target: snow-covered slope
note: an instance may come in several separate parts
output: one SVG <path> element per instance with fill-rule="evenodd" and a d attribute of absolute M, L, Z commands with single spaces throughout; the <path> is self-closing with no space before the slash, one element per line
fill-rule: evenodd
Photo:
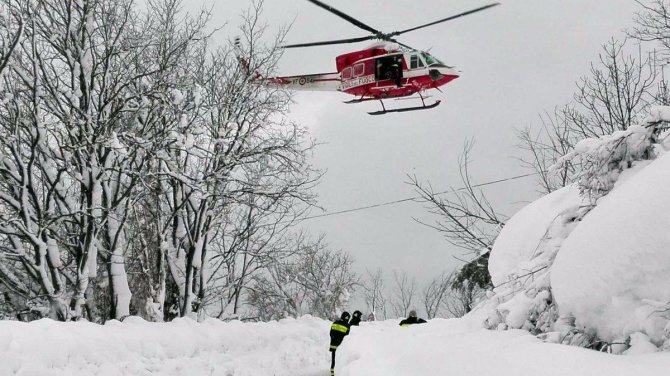
<path fill-rule="evenodd" d="M 129 317 L 122 322 L 110 321 L 103 325 L 84 322 L 57 322 L 47 319 L 26 323 L 11 321 L 0 321 L 0 375 L 71 376 L 189 375 L 246 376 L 276 375 L 280 376 L 313 375 L 323 368 L 323 360 L 328 347 L 328 322 L 307 316 L 298 321 L 291 319 L 268 323 L 244 323 L 237 321 L 227 323 L 212 319 L 200 324 L 190 319 L 177 319 L 169 323 L 151 323 L 136 317 Z"/>
<path fill-rule="evenodd" d="M 310 317 L 266 323 L 221 322 L 212 320 L 199 324 L 189 319 L 182 319 L 169 323 L 150 323 L 131 317 L 122 323 L 114 321 L 101 325 L 80 322 L 60 323 L 45 319 L 30 323 L 0 321 L 0 375 L 132 376 L 136 375 L 243 376 L 329 376 L 328 330 L 330 322 Z M 662 375 L 670 368 L 670 353 L 618 357 L 578 348 L 544 343 L 523 330 L 487 331 L 480 324 L 468 319 L 436 320 L 402 329 L 397 320 L 369 323 L 354 328 L 337 351 L 336 376 L 425 376 L 448 375 L 471 376 L 564 376 L 568 375 L 599 376 Z"/>
<path fill-rule="evenodd" d="M 553 325 L 558 316 L 552 299 L 549 276 L 554 259 L 563 241 L 569 234 L 583 214 L 582 209 L 582 200 L 576 186 L 568 186 L 547 195 L 526 206 L 508 221 L 496 240 L 489 259 L 489 268 L 495 288 L 493 292 L 489 292 L 489 300 L 485 302 L 471 315 L 483 319 L 485 326 L 491 329 L 524 329 L 534 333 L 554 331 Z"/>
<path fill-rule="evenodd" d="M 668 321 L 666 312 L 662 312 L 670 301 L 670 216 L 670 153 L 666 153 L 620 185 L 609 194 L 601 199 L 599 203 L 582 221 L 564 242 L 552 268 L 551 283 L 561 316 L 574 316 L 578 325 L 595 329 L 598 337 L 610 342 L 627 338 L 632 332 L 643 332 L 649 336 L 659 345 L 665 340 L 663 329 Z"/>
<path fill-rule="evenodd" d="M 656 352 L 658 348 L 670 350 L 670 257 L 670 160 L 668 131 L 657 133 L 658 115 L 650 122 L 602 137 L 580 141 L 571 153 L 562 158 L 557 165 L 568 163 L 577 168 L 576 183 L 551 193 L 530 204 L 512 217 L 502 230 L 491 252 L 489 268 L 495 288 L 471 316 L 479 318 L 490 329 L 522 328 L 549 342 L 562 343 L 620 353 Z"/>
<path fill-rule="evenodd" d="M 556 238 L 559 234 L 552 237 L 547 233 L 558 217 L 569 211 L 574 212 L 578 210 L 582 200 L 579 195 L 578 189 L 574 186 L 568 186 L 543 197 L 529 204 L 523 208 L 507 222 L 504 228 L 496 239 L 493 250 L 489 259 L 489 270 L 494 286 L 499 286 L 508 281 L 512 277 L 525 274 L 534 269 L 533 260 L 546 250 L 541 246 L 543 241 L 550 238 Z"/>

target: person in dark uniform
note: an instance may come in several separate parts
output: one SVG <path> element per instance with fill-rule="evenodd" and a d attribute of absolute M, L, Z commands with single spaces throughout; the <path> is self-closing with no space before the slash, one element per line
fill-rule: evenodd
<path fill-rule="evenodd" d="M 334 376 L 335 358 L 336 351 L 338 347 L 342 342 L 345 336 L 349 334 L 350 330 L 350 323 L 349 325 L 350 314 L 346 311 L 341 314 L 341 316 L 339 320 L 333 322 L 331 326 L 330 333 L 330 346 L 329 350 L 331 353 L 331 363 L 330 372 L 331 376 Z"/>
<path fill-rule="evenodd" d="M 406 327 L 413 324 L 417 324 L 426 323 L 426 320 L 422 319 L 423 318 L 418 318 L 415 310 L 413 310 L 409 312 L 409 317 L 405 319 L 404 319 L 398 324 L 402 327 Z"/>
<path fill-rule="evenodd" d="M 390 77 L 395 83 L 397 87 L 402 87 L 402 68 L 401 64 L 402 60 L 394 58 L 391 63 L 389 67 L 389 71 Z"/>
<path fill-rule="evenodd" d="M 359 326 L 360 321 L 361 323 L 361 318 L 362 314 L 361 311 L 357 310 L 353 312 L 351 319 L 349 322 L 349 325 L 352 326 Z"/>

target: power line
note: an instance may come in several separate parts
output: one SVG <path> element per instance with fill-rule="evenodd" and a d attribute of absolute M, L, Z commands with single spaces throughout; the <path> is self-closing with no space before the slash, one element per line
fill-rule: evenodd
<path fill-rule="evenodd" d="M 303 218 L 302 221 L 312 219 L 330 216 L 359 211 L 396 204 L 409 201 L 414 201 L 421 198 L 421 196 L 416 196 L 414 197 L 406 198 L 398 200 L 365 206 L 348 209 L 334 212 L 310 216 Z M 478 184 L 472 185 L 473 188 L 496 184 L 535 175 L 537 173 L 530 173 L 526 174 L 511 177 L 490 181 Z M 436 193 L 434 195 L 439 195 L 453 192 L 466 190 L 468 187 L 463 187 L 453 190 L 448 190 Z"/>

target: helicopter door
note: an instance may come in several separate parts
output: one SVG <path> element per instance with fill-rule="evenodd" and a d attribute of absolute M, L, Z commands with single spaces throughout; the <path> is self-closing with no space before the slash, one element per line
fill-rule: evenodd
<path fill-rule="evenodd" d="M 388 56 L 377 58 L 376 62 L 376 66 L 375 77 L 376 81 L 391 80 L 398 82 L 402 79 L 403 72 L 402 71 L 402 55 L 394 55 L 392 56 Z"/>

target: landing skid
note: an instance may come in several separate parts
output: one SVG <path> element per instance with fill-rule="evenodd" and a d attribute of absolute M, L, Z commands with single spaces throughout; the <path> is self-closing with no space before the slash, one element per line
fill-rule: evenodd
<path fill-rule="evenodd" d="M 438 100 L 431 104 L 426 105 L 424 95 L 418 94 L 422 102 L 422 106 L 408 107 L 396 109 L 392 109 L 388 110 L 385 107 L 383 100 L 380 100 L 382 107 L 382 111 L 368 112 L 368 114 L 373 115 L 381 115 L 389 113 L 423 110 L 434 108 L 438 106 L 441 102 L 441 100 Z"/>
<path fill-rule="evenodd" d="M 374 100 L 378 100 L 378 98 L 356 98 L 358 99 L 353 99 L 348 101 L 344 101 L 343 103 L 348 104 L 362 103 L 362 102 Z"/>
<path fill-rule="evenodd" d="M 352 104 L 370 101 L 373 100 L 379 100 L 382 106 L 382 110 L 372 112 L 368 112 L 368 114 L 373 115 L 380 115 L 389 113 L 413 111 L 431 109 L 436 107 L 442 102 L 439 100 L 437 100 L 433 103 L 427 105 L 424 100 L 430 96 L 424 96 L 420 94 L 418 95 L 422 102 L 422 106 L 409 107 L 394 109 L 386 109 L 384 102 L 382 98 L 368 97 L 362 97 L 343 102 L 347 104 Z M 415 99 L 408 96 L 406 97 L 402 97 L 394 98 L 397 100 Z M 383 98 L 386 99 L 391 99 L 389 98 Z"/>
<path fill-rule="evenodd" d="M 426 105 L 425 103 L 421 106 L 401 108 L 397 109 L 392 109 L 388 110 L 384 107 L 382 102 L 383 110 L 372 112 L 368 112 L 368 114 L 373 115 L 381 115 L 389 113 L 402 112 L 414 111 L 431 109 L 437 107 L 442 101 L 438 100 L 432 104 Z"/>

